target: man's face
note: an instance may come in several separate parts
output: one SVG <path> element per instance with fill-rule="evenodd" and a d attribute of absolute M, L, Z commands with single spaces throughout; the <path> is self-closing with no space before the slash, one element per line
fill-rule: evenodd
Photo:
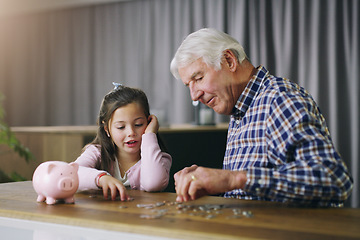
<path fill-rule="evenodd" d="M 189 87 L 191 97 L 193 101 L 199 101 L 204 104 L 212 108 L 216 112 L 220 114 L 230 115 L 237 100 L 235 98 L 232 90 L 233 76 L 226 64 L 222 64 L 222 68 L 220 70 L 216 71 L 212 68 L 206 65 L 201 58 L 184 67 L 178 69 L 179 74 L 182 81 L 185 85 Z"/>

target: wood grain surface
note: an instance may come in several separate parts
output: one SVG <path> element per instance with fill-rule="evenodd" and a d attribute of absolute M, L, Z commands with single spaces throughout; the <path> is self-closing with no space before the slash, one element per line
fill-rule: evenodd
<path fill-rule="evenodd" d="M 175 203 L 176 193 L 151 193 L 134 190 L 128 191 L 134 200 L 129 202 L 113 201 L 104 199 L 100 192 L 84 192 L 75 194 L 75 204 L 58 203 L 54 205 L 36 202 L 36 194 L 30 181 L 23 182 L 0 184 L 0 216 L 21 219 L 116 231 L 182 239 L 360 239 L 360 209 L 342 208 L 302 208 L 290 207 L 277 203 L 231 199 L 225 199 L 221 197 L 208 196 L 180 205 Z M 199 206 L 218 206 L 222 209 L 207 212 L 199 212 Z M 234 217 L 234 210 L 240 210 L 244 213 L 252 212 L 252 217 L 241 215 L 239 219 Z M 165 205 L 149 209 L 137 205 L 142 204 L 155 204 L 158 203 L 165 203 Z M 158 218 L 150 219 L 142 217 L 157 215 L 160 210 L 166 214 Z"/>

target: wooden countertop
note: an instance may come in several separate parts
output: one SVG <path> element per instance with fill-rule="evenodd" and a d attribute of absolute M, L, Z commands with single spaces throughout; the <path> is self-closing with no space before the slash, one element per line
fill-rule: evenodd
<path fill-rule="evenodd" d="M 177 204 L 171 205 L 177 196 L 173 193 L 150 193 L 134 190 L 128 191 L 135 201 L 125 202 L 104 200 L 102 195 L 86 192 L 75 194 L 75 204 L 62 204 L 50 205 L 36 202 L 36 195 L 31 182 L 23 182 L 0 184 L 0 216 L 21 219 L 100 229 L 132 233 L 138 233 L 150 236 L 159 236 L 182 239 L 360 239 L 360 209 L 342 208 L 297 208 L 269 202 L 249 201 L 208 196 L 189 202 L 183 205 L 191 205 L 187 211 L 176 209 L 181 207 Z M 198 205 L 213 204 L 211 206 L 222 206 L 221 210 L 214 210 L 210 213 L 199 211 Z M 152 204 L 165 202 L 165 205 L 149 209 L 136 207 L 139 204 Z M 252 217 L 247 217 L 243 215 L 239 218 L 234 217 L 235 210 L 244 213 L 252 213 Z M 166 214 L 156 219 L 149 219 L 141 217 L 157 215 L 161 209 Z M 209 213 L 213 217 L 207 217 Z"/>

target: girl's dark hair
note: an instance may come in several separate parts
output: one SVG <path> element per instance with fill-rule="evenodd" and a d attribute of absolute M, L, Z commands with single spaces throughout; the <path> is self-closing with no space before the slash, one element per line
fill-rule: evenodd
<path fill-rule="evenodd" d="M 96 138 L 90 143 L 99 146 L 101 153 L 101 161 L 98 161 L 98 165 L 95 167 L 98 169 L 109 171 L 110 167 L 115 162 L 117 147 L 110 137 L 108 137 L 105 127 L 108 126 L 109 122 L 113 115 L 114 111 L 120 107 L 123 107 L 131 103 L 138 103 L 142 108 L 147 119 L 150 114 L 150 110 L 148 100 L 146 95 L 143 91 L 139 89 L 122 86 L 118 86 L 118 87 L 105 95 L 101 104 L 99 115 L 97 121 L 98 128 Z M 159 139 L 160 148 L 162 144 Z"/>

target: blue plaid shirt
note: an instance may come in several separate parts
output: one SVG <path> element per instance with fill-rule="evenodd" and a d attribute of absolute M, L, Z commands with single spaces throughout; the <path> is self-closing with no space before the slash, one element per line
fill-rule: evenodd
<path fill-rule="evenodd" d="M 260 66 L 256 74 L 252 78 L 236 103 L 229 125 L 226 151 L 223 164 L 223 169 L 232 170 L 246 170 L 248 179 L 243 190 L 238 189 L 225 193 L 225 197 L 233 197 L 244 199 L 264 200 L 323 206 L 340 206 L 350 194 L 352 189 L 352 179 L 344 163 L 334 147 L 324 118 L 312 97 L 302 88 L 286 79 L 272 76 L 264 67 Z"/>

